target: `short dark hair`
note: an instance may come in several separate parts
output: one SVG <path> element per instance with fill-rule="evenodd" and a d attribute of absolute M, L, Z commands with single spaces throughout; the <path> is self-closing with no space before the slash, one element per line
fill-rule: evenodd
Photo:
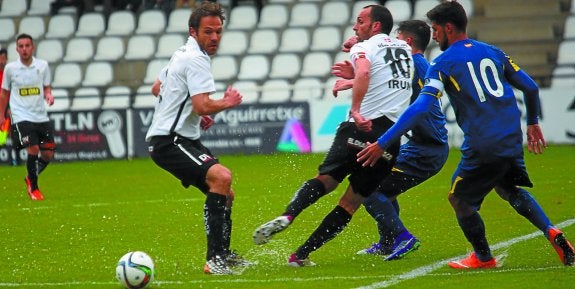
<path fill-rule="evenodd" d="M 216 2 L 209 1 L 205 1 L 201 3 L 201 7 L 195 10 L 190 16 L 188 23 L 189 28 L 193 28 L 196 32 L 199 28 L 200 22 L 203 17 L 210 16 L 216 16 L 220 18 L 223 24 L 225 19 L 225 15 L 222 8 L 220 3 Z"/>
<path fill-rule="evenodd" d="M 393 27 L 393 18 L 391 13 L 386 7 L 379 5 L 369 5 L 364 7 L 365 8 L 371 8 L 370 15 L 371 21 L 374 22 L 380 22 L 381 24 L 381 32 L 389 35 Z"/>
<path fill-rule="evenodd" d="M 431 32 L 431 28 L 425 21 L 419 20 L 407 20 L 399 23 L 397 31 L 402 33 L 409 34 L 414 40 L 414 46 L 418 49 L 424 51 L 427 47 L 430 41 Z"/>
<path fill-rule="evenodd" d="M 0 55 L 7 55 L 7 49 L 3 48 L 0 48 Z"/>
<path fill-rule="evenodd" d="M 16 41 L 19 41 L 21 39 L 30 39 L 30 40 L 33 44 L 33 39 L 31 35 L 23 33 L 17 36 Z"/>
<path fill-rule="evenodd" d="M 428 11 L 426 15 L 429 20 L 443 26 L 447 23 L 451 23 L 461 32 L 465 33 L 468 19 L 465 10 L 461 4 L 456 1 L 447 1 L 439 4 L 429 11 Z"/>

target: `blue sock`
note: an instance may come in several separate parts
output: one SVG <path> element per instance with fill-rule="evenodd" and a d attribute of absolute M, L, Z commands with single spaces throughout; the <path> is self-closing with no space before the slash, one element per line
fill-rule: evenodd
<path fill-rule="evenodd" d="M 472 215 L 464 217 L 457 217 L 458 223 L 468 241 L 470 242 L 473 247 L 477 257 L 483 262 L 488 261 L 492 258 L 491 252 L 485 235 L 485 228 L 484 223 L 481 217 L 478 212 L 474 212 Z"/>
<path fill-rule="evenodd" d="M 378 231 L 380 237 L 378 243 L 384 246 L 389 247 L 390 247 L 394 245 L 395 237 L 385 226 L 382 222 L 376 222 Z M 396 198 L 392 203 L 393 206 L 397 214 L 399 215 L 399 212 L 400 208 Z M 365 205 L 367 211 L 369 212 L 368 206 L 369 206 L 369 200 L 367 204 L 367 205 Z M 365 199 L 368 200 L 369 198 Z"/>
<path fill-rule="evenodd" d="M 396 210 L 393 205 L 386 196 L 378 192 L 374 192 L 374 193 L 364 200 L 364 205 L 369 214 L 377 221 L 379 227 L 386 228 L 382 231 L 388 232 L 394 238 L 398 236 L 403 232 L 407 230 L 400 219 L 398 214 Z M 381 239 L 388 239 L 390 236 L 380 236 Z"/>
<path fill-rule="evenodd" d="M 518 192 L 515 194 L 511 194 L 509 198 L 509 202 L 514 209 L 521 215 L 527 219 L 540 230 L 544 232 L 545 235 L 548 239 L 548 229 L 553 226 L 550 221 L 546 215 L 541 207 L 528 191 L 521 188 L 517 188 Z"/>

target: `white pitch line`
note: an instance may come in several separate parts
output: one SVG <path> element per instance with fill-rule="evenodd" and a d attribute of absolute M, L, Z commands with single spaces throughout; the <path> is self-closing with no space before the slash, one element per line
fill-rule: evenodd
<path fill-rule="evenodd" d="M 424 266 L 420 267 L 402 274 L 393 276 L 391 279 L 356 288 L 357 289 L 371 289 L 386 288 L 404 281 L 413 279 L 424 276 L 440 268 L 444 268 L 446 263 L 450 261 L 466 257 L 468 255 L 463 255 L 443 260 Z M 491 250 L 505 249 L 517 243 L 525 241 L 542 235 L 542 231 L 537 231 L 530 234 L 514 238 L 491 246 Z M 570 226 L 575 223 L 575 219 L 570 219 L 556 225 L 556 227 L 561 228 Z M 497 259 L 506 257 L 506 253 L 502 256 L 496 256 Z"/>
<path fill-rule="evenodd" d="M 197 285 L 214 284 L 251 283 L 257 283 L 262 284 L 266 283 L 305 282 L 330 281 L 337 280 L 358 280 L 378 278 L 386 278 L 393 277 L 393 275 L 366 275 L 362 276 L 329 276 L 305 278 L 285 278 L 263 279 L 233 279 L 193 280 L 184 281 L 170 280 L 155 280 L 152 284 L 163 285 Z M 26 283 L 0 282 L 0 288 L 5 287 L 30 287 L 34 288 L 43 287 L 59 287 L 82 286 L 90 285 L 97 286 L 108 287 L 119 284 L 113 281 L 102 282 L 90 281 L 71 281 L 69 282 L 57 282 L 35 283 Z M 549 267 L 532 268 L 528 269 L 524 268 L 516 268 L 494 271 L 487 270 L 465 271 L 454 271 L 454 273 L 435 273 L 429 274 L 426 276 L 450 276 L 466 274 L 490 274 L 497 273 L 520 272 L 539 272 L 549 270 L 557 270 L 564 266 L 547 266 Z"/>
<path fill-rule="evenodd" d="M 263 279 L 245 279 L 213 280 L 193 280 L 189 281 L 163 280 L 156 280 L 153 284 L 198 284 L 221 283 L 227 284 L 236 283 L 263 283 L 286 282 L 310 282 L 326 280 L 347 280 L 351 279 L 358 280 L 378 278 L 391 278 L 385 281 L 374 283 L 370 285 L 359 287 L 356 289 L 372 289 L 385 288 L 409 280 L 424 276 L 437 276 L 463 274 L 474 274 L 493 273 L 493 271 L 454 271 L 454 273 L 439 273 L 433 274 L 432 272 L 440 268 L 444 268 L 446 263 L 449 261 L 465 257 L 468 255 L 462 255 L 446 259 L 424 266 L 415 269 L 399 275 L 355 276 L 330 276 L 307 278 L 285 278 Z M 70 281 L 72 282 L 23 283 L 0 282 L 0 287 L 31 287 L 35 288 L 40 287 L 64 287 L 86 285 L 110 286 L 118 282 Z M 490 248 L 493 250 L 506 249 L 517 243 L 529 240 L 542 235 L 541 231 L 537 231 L 532 233 L 495 244 Z M 541 268 L 534 268 L 533 270 L 519 269 L 513 269 L 501 270 L 506 272 L 511 271 L 523 271 L 521 272 L 548 270 L 561 268 L 556 266 Z M 560 229 L 575 224 L 575 219 L 570 219 L 555 225 Z M 495 257 L 503 261 L 507 255 L 506 250 Z M 179 201 L 195 201 L 195 199 L 187 199 Z"/>

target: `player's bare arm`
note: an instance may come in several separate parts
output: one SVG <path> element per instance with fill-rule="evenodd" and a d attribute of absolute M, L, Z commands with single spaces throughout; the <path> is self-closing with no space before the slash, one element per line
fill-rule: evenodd
<path fill-rule="evenodd" d="M 242 101 L 242 97 L 240 93 L 236 90 L 229 86 L 226 90 L 223 98 L 215 100 L 210 98 L 208 93 L 202 93 L 192 96 L 193 111 L 199 115 L 211 115 L 226 109 L 239 105 Z"/>
<path fill-rule="evenodd" d="M 360 113 L 360 107 L 364 97 L 368 89 L 370 78 L 370 63 L 367 59 L 363 58 L 358 58 L 355 62 L 355 77 L 353 82 L 352 95 L 352 102 L 351 109 L 350 113 L 356 125 L 360 130 L 365 131 L 371 131 L 371 120 L 364 118 Z"/>
<path fill-rule="evenodd" d="M 156 79 L 151 88 L 151 93 L 155 96 L 157 97 L 159 94 L 161 85 L 161 81 L 158 79 Z"/>
<path fill-rule="evenodd" d="M 7 104 L 9 100 L 10 92 L 9 90 L 1 89 L 0 90 L 0 124 L 4 123 L 6 117 L 8 117 L 3 113 L 5 113 Z"/>

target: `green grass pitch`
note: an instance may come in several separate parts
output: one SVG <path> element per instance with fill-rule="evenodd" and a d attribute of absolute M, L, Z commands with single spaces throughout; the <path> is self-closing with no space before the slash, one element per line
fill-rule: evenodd
<path fill-rule="evenodd" d="M 487 236 L 502 266 L 496 269 L 460 272 L 446 267 L 447 260 L 470 253 L 471 249 L 459 228 L 447 199 L 451 175 L 461 155 L 457 150 L 452 150 L 448 163 L 436 177 L 399 197 L 401 214 L 406 226 L 423 241 L 420 249 L 400 260 L 388 262 L 373 256 L 356 256 L 356 251 L 370 245 L 377 238 L 375 225 L 363 208 L 359 210 L 343 233 L 310 256 L 317 266 L 305 268 L 286 267 L 286 259 L 311 233 L 323 218 L 338 202 L 346 183 L 301 214 L 289 229 L 279 234 L 268 244 L 259 247 L 253 244 L 252 233 L 256 227 L 281 213 L 297 188 L 306 180 L 314 176 L 324 154 L 296 154 L 221 156 L 220 161 L 234 172 L 234 189 L 236 193 L 232 247 L 257 264 L 234 276 L 209 276 L 203 274 L 206 242 L 202 218 L 203 195 L 195 189 L 184 189 L 177 180 L 159 168 L 149 159 L 51 164 L 41 176 L 40 184 L 46 200 L 39 202 L 31 201 L 25 192 L 24 178 L 25 167 L 0 167 L 0 288 L 122 288 L 115 280 L 115 266 L 119 258 L 128 251 L 139 250 L 147 252 L 155 261 L 156 277 L 150 288 L 464 288 L 573 288 L 575 281 L 575 268 L 563 266 L 544 236 L 493 193 L 488 196 L 481 211 L 487 227 Z M 527 166 L 535 186 L 531 191 L 554 223 L 561 225 L 568 238 L 575 242 L 575 146 L 561 146 L 551 145 L 543 155 L 536 156 L 526 153 Z"/>

